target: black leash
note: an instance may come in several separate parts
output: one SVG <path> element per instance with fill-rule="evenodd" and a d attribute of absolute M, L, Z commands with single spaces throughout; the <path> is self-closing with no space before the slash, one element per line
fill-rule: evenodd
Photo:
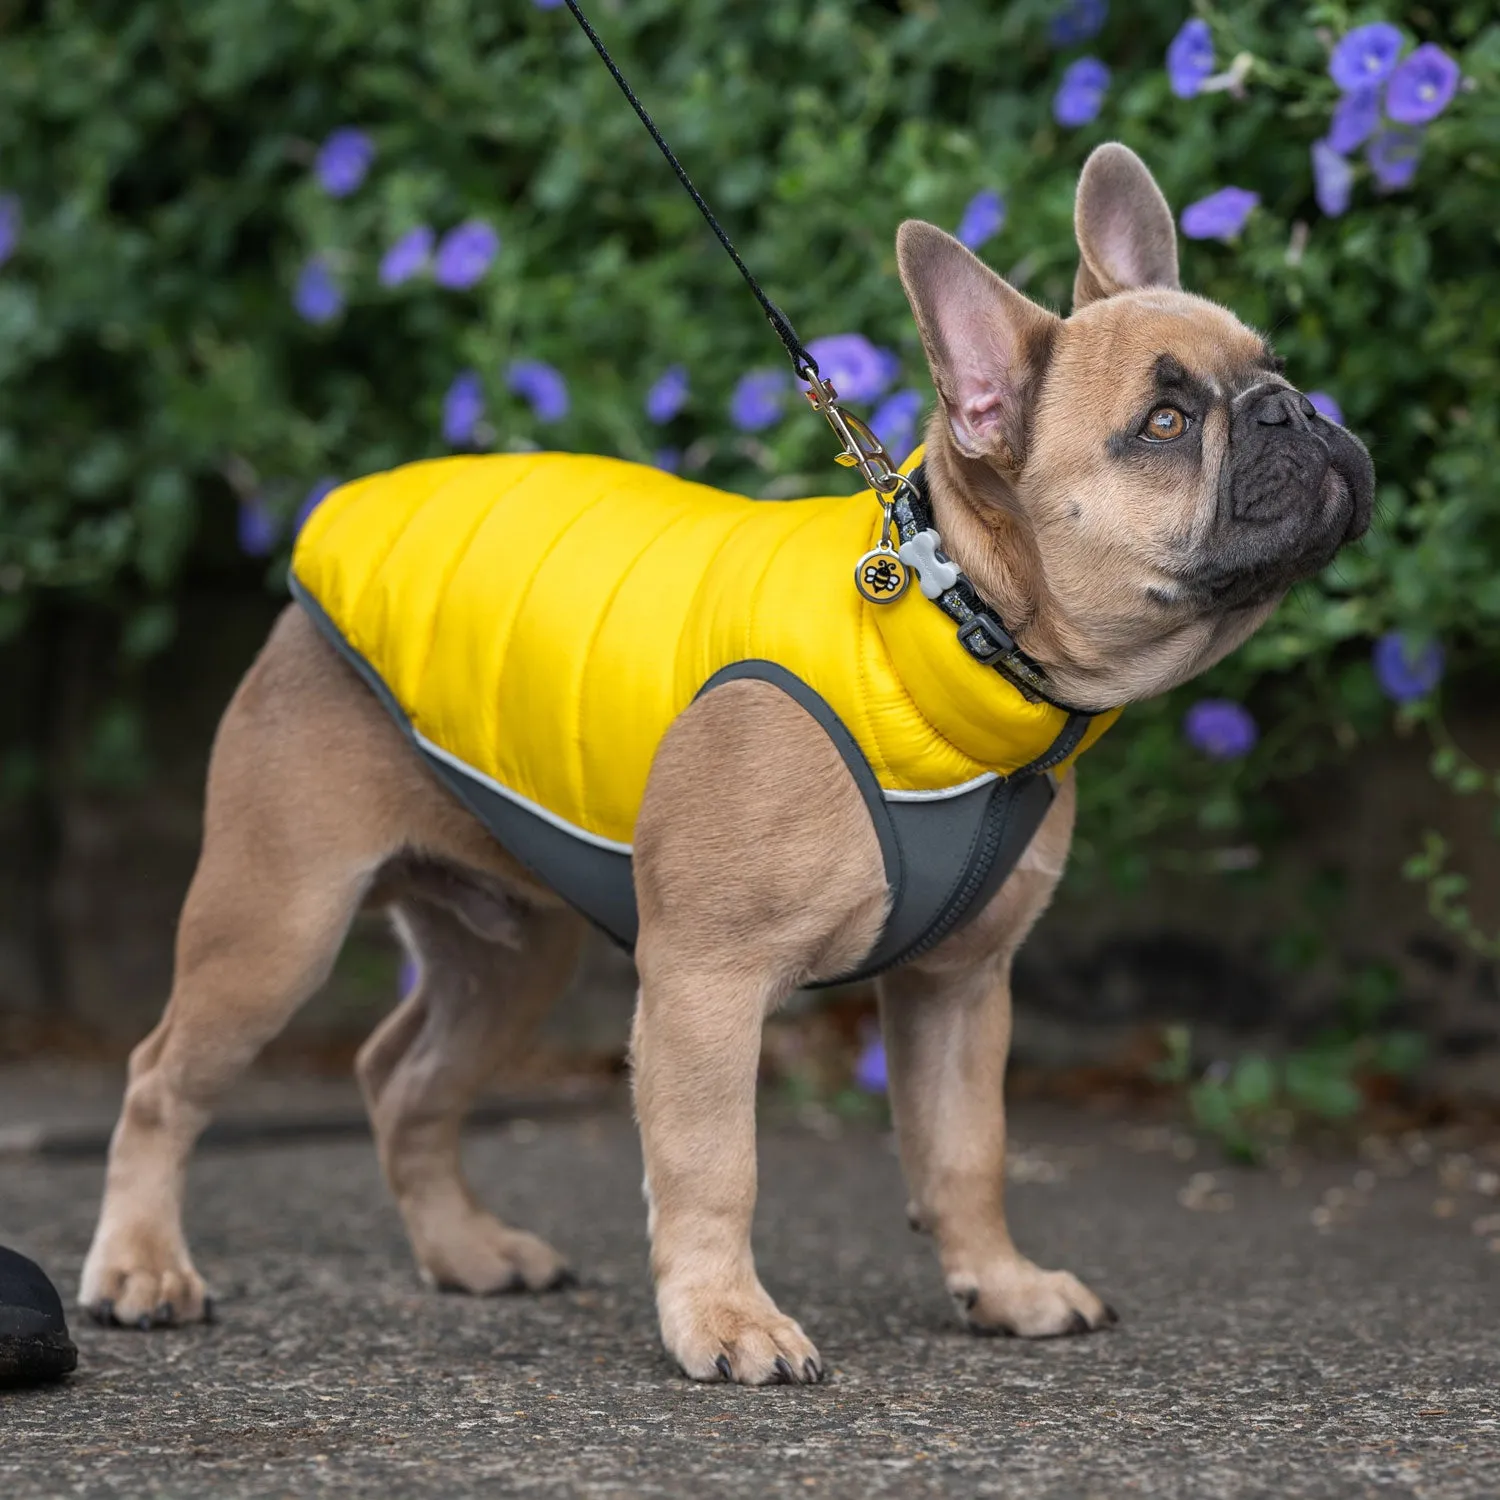
<path fill-rule="evenodd" d="M 805 381 L 818 374 L 818 366 L 799 339 L 789 319 L 766 294 L 739 254 L 707 203 L 695 187 L 688 175 L 575 0 L 564 1 L 627 99 L 753 293 L 790 357 L 798 377 Z"/>
<path fill-rule="evenodd" d="M 933 526 L 921 469 L 911 476 L 901 474 L 876 436 L 864 422 L 842 408 L 832 385 L 820 377 L 817 365 L 798 338 L 792 324 L 761 288 L 575 0 L 564 2 L 754 294 L 791 359 L 812 407 L 825 417 L 844 446 L 836 461 L 845 467 L 857 467 L 881 503 L 885 519 L 877 546 L 859 558 L 854 569 L 856 588 L 870 604 L 885 605 L 903 596 L 915 572 L 924 596 L 933 601 L 958 624 L 958 642 L 976 660 L 1004 676 L 1030 701 L 1044 701 L 1086 723 L 1089 715 L 1053 697 L 1044 670 L 1019 647 L 998 616 L 988 609 L 972 584 L 940 549 L 940 538 Z"/>
<path fill-rule="evenodd" d="M 564 0 L 572 14 L 747 283 L 787 351 L 799 378 L 809 387 L 805 393 L 811 405 L 827 420 L 844 446 L 836 461 L 845 467 L 857 467 L 882 504 L 886 518 L 879 547 L 861 559 L 855 575 L 859 581 L 871 559 L 878 557 L 886 581 L 880 590 L 870 591 L 860 582 L 860 592 L 873 603 L 889 603 L 906 589 L 905 574 L 894 565 L 892 501 L 910 485 L 866 424 L 841 408 L 835 389 L 819 375 L 818 366 L 797 337 L 790 321 L 764 292 L 619 69 L 599 36 L 582 12 L 577 0 Z M 893 593 L 888 580 L 893 573 L 903 580 Z"/>

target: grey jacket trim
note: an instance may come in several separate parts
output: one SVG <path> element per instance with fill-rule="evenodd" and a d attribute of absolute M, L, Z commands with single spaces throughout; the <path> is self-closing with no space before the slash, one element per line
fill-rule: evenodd
<path fill-rule="evenodd" d="M 985 777 L 922 800 L 888 800 L 855 739 L 825 700 L 797 676 L 770 661 L 745 661 L 719 671 L 702 686 L 699 696 L 726 682 L 745 679 L 764 680 L 789 695 L 824 729 L 844 760 L 867 806 L 880 848 L 892 904 L 875 947 L 855 970 L 825 984 L 846 983 L 866 978 L 929 950 L 984 906 L 1016 864 L 1053 800 L 1052 778 L 1044 772 L 1070 754 L 1088 723 L 1087 715 L 1076 729 L 1071 718 L 1048 753 L 1011 777 Z M 346 639 L 318 602 L 291 576 L 290 592 L 318 629 L 372 691 L 440 782 L 526 867 L 628 951 L 632 951 L 639 931 L 630 847 L 596 838 L 529 802 L 422 737 L 372 665 Z"/>

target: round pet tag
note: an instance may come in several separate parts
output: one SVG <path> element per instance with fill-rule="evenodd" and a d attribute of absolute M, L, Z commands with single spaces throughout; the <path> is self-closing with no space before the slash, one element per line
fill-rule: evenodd
<path fill-rule="evenodd" d="M 858 591 L 868 601 L 875 604 L 887 604 L 900 598 L 908 586 L 911 572 L 889 544 L 882 544 L 863 555 L 856 565 L 854 577 Z"/>

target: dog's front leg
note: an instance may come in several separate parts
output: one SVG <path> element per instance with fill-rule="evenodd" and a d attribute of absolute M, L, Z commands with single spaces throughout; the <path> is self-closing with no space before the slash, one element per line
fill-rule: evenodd
<path fill-rule="evenodd" d="M 871 946 L 883 920 L 886 892 L 879 846 L 859 793 L 830 739 L 802 708 L 763 681 L 738 681 L 711 690 L 678 719 L 658 750 L 636 832 L 635 871 L 641 918 L 637 958 L 642 983 L 632 1046 L 636 1104 L 645 1160 L 653 1264 L 663 1342 L 691 1377 L 754 1384 L 817 1381 L 823 1370 L 817 1351 L 797 1323 L 780 1312 L 757 1277 L 749 1236 L 756 1198 L 755 1099 L 762 1018 L 799 983 L 848 971 Z"/>
<path fill-rule="evenodd" d="M 1005 1143 L 1003 1076 L 1010 1029 L 1009 962 L 974 972 L 963 980 L 908 971 L 883 979 L 880 987 L 893 1110 L 910 1193 L 913 1224 L 934 1234 L 948 1291 L 973 1330 L 1036 1337 L 1086 1332 L 1114 1319 L 1104 1303 L 1069 1272 L 1041 1270 L 1016 1250 L 1008 1231 L 1004 1201 Z"/>
<path fill-rule="evenodd" d="M 770 998 L 760 984 L 712 969 L 698 971 L 642 955 L 642 986 L 633 1039 L 636 1103 L 642 1134 L 653 1266 L 663 1341 L 686 1373 L 699 1380 L 734 1380 L 748 1384 L 818 1380 L 822 1372 L 818 1352 L 798 1323 L 781 1313 L 758 1279 L 751 1247 L 751 1225 L 756 1199 L 755 1093 L 762 1017 Z"/>
<path fill-rule="evenodd" d="M 1048 900 L 1061 870 L 1071 832 L 1073 801 L 1069 784 L 1017 868 L 981 918 L 923 958 L 881 978 L 878 986 L 894 1119 L 910 1194 L 912 1226 L 934 1234 L 948 1289 L 972 1330 L 1040 1337 L 1086 1332 L 1116 1320 L 1112 1311 L 1070 1272 L 1041 1270 L 1015 1249 L 1007 1225 L 1004 1200 L 1006 1136 L 1004 1076 L 1011 1031 L 1010 967 L 1013 954 Z"/>

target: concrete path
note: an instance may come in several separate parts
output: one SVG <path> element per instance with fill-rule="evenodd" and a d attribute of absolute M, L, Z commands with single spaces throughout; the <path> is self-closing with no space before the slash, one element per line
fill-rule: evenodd
<path fill-rule="evenodd" d="M 1414 1141 L 1372 1160 L 1321 1163 L 1291 1174 L 1222 1171 L 1165 1130 L 1035 1108 L 1017 1111 L 1012 1221 L 1019 1242 L 1040 1261 L 1074 1269 L 1121 1310 L 1117 1331 L 1045 1343 L 972 1339 L 954 1324 L 928 1243 L 905 1229 L 899 1172 L 887 1138 L 874 1128 L 774 1124 L 764 1130 L 758 1248 L 765 1283 L 816 1339 L 833 1375 L 824 1387 L 754 1390 L 689 1384 L 676 1374 L 657 1343 L 646 1274 L 638 1147 L 624 1112 L 507 1125 L 471 1141 L 472 1175 L 487 1201 L 569 1252 L 584 1280 L 580 1289 L 540 1298 L 460 1299 L 420 1288 L 367 1142 L 206 1151 L 194 1165 L 189 1234 L 221 1302 L 216 1326 L 148 1335 L 76 1326 L 81 1370 L 64 1388 L 0 1396 L 0 1496 L 280 1496 L 897 1497 L 1338 1496 L 1500 1496 L 1500 1202 L 1490 1159 Z M 101 1187 L 98 1162 L 0 1160 L 0 1239 L 45 1259 L 72 1297 Z"/>

